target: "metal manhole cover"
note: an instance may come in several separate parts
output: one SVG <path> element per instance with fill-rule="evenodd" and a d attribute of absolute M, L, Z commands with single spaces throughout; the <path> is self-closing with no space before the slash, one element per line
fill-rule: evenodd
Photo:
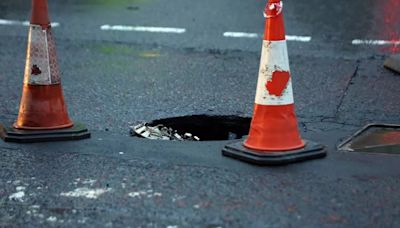
<path fill-rule="evenodd" d="M 357 152 L 377 153 L 392 154 L 400 154 L 400 125 L 380 124 L 369 124 L 356 133 L 350 138 L 338 146 L 338 151 Z"/>

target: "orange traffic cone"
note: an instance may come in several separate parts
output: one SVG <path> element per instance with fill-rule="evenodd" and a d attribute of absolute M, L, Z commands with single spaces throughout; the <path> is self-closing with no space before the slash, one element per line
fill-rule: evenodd
<path fill-rule="evenodd" d="M 244 142 L 237 142 L 226 146 L 223 150 L 223 155 L 246 161 L 252 163 L 263 165 L 277 165 L 326 156 L 326 152 L 325 147 L 314 142 L 302 140 L 298 128 L 295 112 L 287 49 L 285 37 L 284 23 L 282 10 L 284 5 L 281 0 L 270 0 L 265 10 L 266 23 L 259 74 L 253 118 L 251 124 L 249 136 Z"/>
<path fill-rule="evenodd" d="M 11 129 L 2 128 L 0 135 L 7 141 L 22 142 L 32 142 L 45 141 L 64 140 L 86 138 L 90 137 L 90 134 L 82 124 L 74 124 L 69 118 L 63 95 L 55 48 L 55 44 L 53 40 L 48 12 L 48 7 L 47 0 L 32 0 L 32 15 L 30 27 L 26 62 L 23 89 L 18 118 Z"/>

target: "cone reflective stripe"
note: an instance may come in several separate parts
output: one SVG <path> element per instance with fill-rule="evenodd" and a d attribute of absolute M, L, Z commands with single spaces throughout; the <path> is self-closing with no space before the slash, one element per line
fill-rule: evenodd
<path fill-rule="evenodd" d="M 28 44 L 22 94 L 19 112 L 17 120 L 13 125 L 14 130 L 0 126 L 0 135 L 5 141 L 22 142 L 28 142 L 47 141 L 77 139 L 90 137 L 90 134 L 82 124 L 75 126 L 69 118 L 63 95 L 60 77 L 60 73 L 57 61 L 55 44 L 52 35 L 49 17 L 47 0 L 32 0 L 32 14 L 29 32 Z"/>
<path fill-rule="evenodd" d="M 222 151 L 223 155 L 246 161 L 252 163 L 263 165 L 278 165 L 315 158 L 325 157 L 326 153 L 325 147 L 319 144 L 309 141 L 302 140 L 299 132 L 297 120 L 295 112 L 292 85 L 285 34 L 283 15 L 283 2 L 279 0 L 270 0 L 265 9 L 264 14 L 266 18 L 266 26 L 264 34 L 257 87 L 255 101 L 253 117 L 248 138 L 243 142 L 237 142 L 229 144 Z"/>
<path fill-rule="evenodd" d="M 24 84 L 37 85 L 45 85 L 60 84 L 60 74 L 58 66 L 56 53 L 55 46 L 52 36 L 51 28 L 42 29 L 42 27 L 38 25 L 30 25 L 26 63 L 25 71 Z"/>
<path fill-rule="evenodd" d="M 266 22 L 266 28 L 262 47 L 262 51 L 255 103 L 254 112 L 249 136 L 244 145 L 249 148 L 259 150 L 267 150 L 278 151 L 291 150 L 301 148 L 305 145 L 300 136 L 294 109 L 293 93 L 290 74 L 290 70 L 285 35 L 282 10 L 284 4 L 280 1 L 271 1 L 267 6 L 265 10 Z"/>

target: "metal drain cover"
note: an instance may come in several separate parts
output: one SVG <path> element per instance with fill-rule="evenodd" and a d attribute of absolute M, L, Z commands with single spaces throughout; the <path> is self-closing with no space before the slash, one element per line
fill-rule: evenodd
<path fill-rule="evenodd" d="M 377 153 L 392 154 L 400 154 L 400 125 L 382 124 L 369 124 L 356 133 L 351 137 L 338 146 L 338 151 L 357 152 Z"/>
<path fill-rule="evenodd" d="M 398 55 L 394 55 L 385 60 L 384 66 L 389 69 L 400 74 L 400 54 Z"/>

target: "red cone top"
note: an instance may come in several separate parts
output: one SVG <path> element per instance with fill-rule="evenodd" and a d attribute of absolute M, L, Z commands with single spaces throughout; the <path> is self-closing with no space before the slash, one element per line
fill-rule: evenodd
<path fill-rule="evenodd" d="M 276 41 L 285 40 L 285 33 L 283 15 L 283 4 L 281 0 L 269 0 L 264 12 L 266 17 L 264 37 L 264 40 L 272 41 Z"/>
<path fill-rule="evenodd" d="M 32 0 L 32 11 L 31 24 L 35 25 L 39 25 L 43 27 L 49 27 L 50 25 L 50 21 L 48 13 L 48 5 L 47 0 Z"/>

